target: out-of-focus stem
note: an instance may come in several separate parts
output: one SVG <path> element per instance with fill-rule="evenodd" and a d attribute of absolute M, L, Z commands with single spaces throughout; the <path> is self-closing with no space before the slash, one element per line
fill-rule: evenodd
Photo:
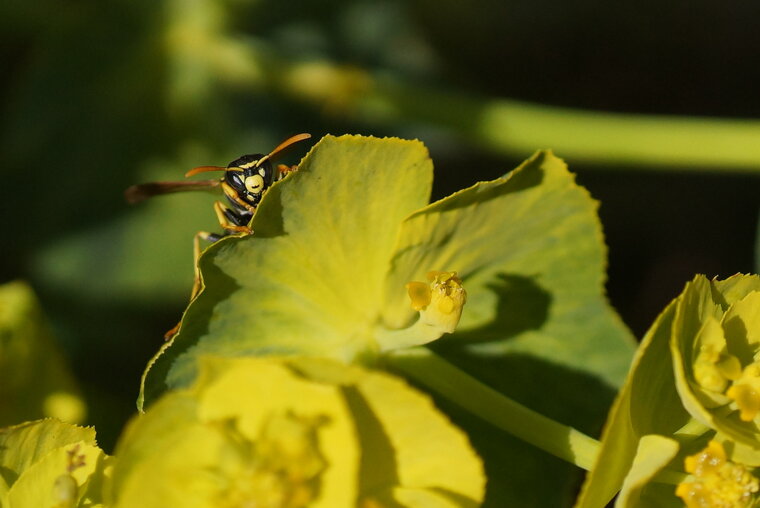
<path fill-rule="evenodd" d="M 327 61 L 303 63 L 278 63 L 278 89 L 293 97 L 318 104 L 327 112 L 371 123 L 426 123 L 441 128 L 495 152 L 523 157 L 540 148 L 550 148 L 565 158 L 608 167 L 631 165 L 660 169 L 671 167 L 716 171 L 760 171 L 760 120 L 747 120 L 610 113 L 549 106 L 504 99 L 483 98 L 405 83 L 387 76 L 378 77 L 360 69 L 335 65 Z"/>

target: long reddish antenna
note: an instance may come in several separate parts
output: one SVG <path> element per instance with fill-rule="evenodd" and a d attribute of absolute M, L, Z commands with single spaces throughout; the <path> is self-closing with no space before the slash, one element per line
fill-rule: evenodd
<path fill-rule="evenodd" d="M 281 143 L 274 149 L 268 154 L 258 160 L 256 166 L 258 166 L 263 162 L 291 145 L 304 140 L 311 138 L 311 135 L 307 133 L 303 133 L 292 136 Z"/>
<path fill-rule="evenodd" d="M 185 173 L 185 177 L 189 177 L 203 172 L 220 171 L 226 171 L 227 169 L 226 167 L 214 166 L 200 166 L 192 169 Z"/>

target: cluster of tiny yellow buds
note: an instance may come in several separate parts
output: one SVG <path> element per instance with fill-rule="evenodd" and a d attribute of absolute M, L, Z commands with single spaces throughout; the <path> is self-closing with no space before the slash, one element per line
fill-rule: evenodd
<path fill-rule="evenodd" d="M 744 466 L 732 462 L 728 460 L 723 446 L 718 441 L 711 441 L 706 448 L 694 455 L 687 457 L 684 462 L 686 471 L 694 477 L 679 484 L 676 489 L 676 495 L 682 499 L 688 508 L 702 508 L 706 507 L 721 508 L 748 508 L 755 505 L 756 500 L 755 495 L 760 488 L 758 480 Z"/>
<path fill-rule="evenodd" d="M 466 292 L 462 286 L 462 282 L 455 272 L 432 271 L 427 274 L 428 283 L 418 282 L 409 282 L 406 286 L 411 302 L 412 308 L 420 312 L 421 320 L 426 323 L 437 327 L 446 333 L 453 333 L 460 320 L 463 307 L 466 301 Z"/>
<path fill-rule="evenodd" d="M 229 483 L 218 501 L 218 506 L 230 507 L 245 506 L 254 506 L 264 508 L 298 508 L 308 506 L 317 497 L 319 476 L 326 467 L 326 462 L 318 450 L 316 432 L 318 426 L 322 424 L 322 420 L 318 418 L 302 418 L 289 413 L 271 415 L 264 423 L 255 442 L 248 443 L 251 447 L 250 453 L 242 454 L 248 457 L 247 464 L 229 478 Z"/>
<path fill-rule="evenodd" d="M 702 388 L 723 395 L 729 399 L 733 400 L 740 413 L 741 420 L 748 422 L 754 420 L 760 413 L 760 363 L 756 362 L 751 363 L 742 369 L 741 363 L 737 357 L 726 352 L 725 347 L 721 348 L 714 344 L 703 344 L 695 361 L 693 367 L 694 378 Z"/>
<path fill-rule="evenodd" d="M 740 418 L 744 421 L 750 421 L 754 420 L 760 411 L 760 364 L 755 362 L 745 367 L 740 376 L 726 392 L 726 396 L 733 400 L 740 411 Z"/>
<path fill-rule="evenodd" d="M 699 385 L 706 389 L 719 393 L 723 393 L 729 382 L 737 379 L 741 376 L 742 370 L 740 362 L 736 357 L 718 349 L 714 344 L 703 344 L 698 355 L 694 365 L 694 376 Z"/>

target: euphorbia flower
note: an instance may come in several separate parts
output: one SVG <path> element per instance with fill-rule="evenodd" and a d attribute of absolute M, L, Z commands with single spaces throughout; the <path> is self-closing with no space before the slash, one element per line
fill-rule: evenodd
<path fill-rule="evenodd" d="M 747 446 L 748 450 L 756 450 L 760 444 L 760 277 L 738 275 L 724 281 L 710 281 L 700 275 L 688 285 L 679 303 L 677 318 L 673 327 L 671 342 L 677 389 L 686 408 L 694 418 L 706 425 L 717 430 L 739 445 Z M 754 451 L 751 463 L 760 464 L 760 453 Z"/>
<path fill-rule="evenodd" d="M 492 446 L 508 432 L 586 468 L 595 458 L 595 441 L 571 429 L 536 418 L 499 394 L 516 386 L 524 400 L 540 399 L 548 388 L 558 393 L 554 409 L 590 426 L 607 400 L 608 390 L 624 378 L 634 341 L 603 296 L 605 253 L 595 201 L 576 183 L 563 162 L 548 151 L 539 152 L 506 176 L 476 184 L 429 205 L 433 166 L 421 142 L 356 136 L 324 137 L 302 161 L 297 171 L 267 190 L 250 224 L 253 235 L 225 238 L 208 247 L 199 260 L 204 288 L 186 310 L 179 333 L 151 361 L 144 380 L 139 407 L 147 406 L 169 388 L 188 387 L 197 376 L 197 359 L 208 354 L 230 357 L 252 355 L 311 356 L 400 370 L 498 427 L 472 432 L 481 455 L 496 454 L 496 470 L 524 458 L 523 475 L 492 481 L 488 502 L 502 506 L 517 490 L 536 491 L 524 481 L 534 467 L 536 479 L 545 476 L 542 459 L 533 460 L 535 451 Z M 552 489 L 542 480 L 540 491 L 547 504 L 557 504 L 567 477 L 557 473 Z M 562 389 L 571 385 L 569 375 L 599 380 L 582 393 Z M 435 361 L 422 367 L 423 355 L 435 349 Z M 476 378 L 453 380 L 467 370 Z"/>
<path fill-rule="evenodd" d="M 685 471 L 693 476 L 680 483 L 676 489 L 676 495 L 682 499 L 688 508 L 716 507 L 747 508 L 757 505 L 757 493 L 760 489 L 760 481 L 745 467 L 729 460 L 723 446 L 717 441 L 710 441 L 706 448 L 695 454 L 688 456 L 685 460 Z"/>
<path fill-rule="evenodd" d="M 228 507 L 251 506 L 271 508 L 378 506 L 426 507 L 431 506 L 477 506 L 482 501 L 485 480 L 479 459 L 469 446 L 465 436 L 435 409 L 430 399 L 394 377 L 329 360 L 306 359 L 249 358 L 227 359 L 203 357 L 199 376 L 191 388 L 170 392 L 130 423 L 117 446 L 113 479 L 106 489 L 111 507 Z"/>
<path fill-rule="evenodd" d="M 272 187 L 264 196 L 251 224 L 253 235 L 225 238 L 209 247 L 200 260 L 204 288 L 185 313 L 179 334 L 158 353 L 149 366 L 143 388 L 149 400 L 168 388 L 188 386 L 197 375 L 196 358 L 206 354 L 229 356 L 277 354 L 331 357 L 346 362 L 375 364 L 380 356 L 408 346 L 426 344 L 456 330 L 479 354 L 494 355 L 514 348 L 595 374 L 611 384 L 622 379 L 632 347 L 627 332 L 605 302 L 602 287 L 604 252 L 593 200 L 575 183 L 562 162 L 548 152 L 540 152 L 507 177 L 477 184 L 428 206 L 433 166 L 423 145 L 416 141 L 327 135 L 306 156 L 295 173 Z M 437 290 L 444 290 L 442 301 L 433 295 L 429 306 L 419 305 L 420 285 L 428 273 L 438 273 Z M 529 341 L 506 340 L 524 335 Z"/>
<path fill-rule="evenodd" d="M 760 465 L 760 426 L 757 364 L 760 359 L 760 276 L 738 274 L 724 280 L 696 276 L 659 316 L 643 339 L 627 381 L 610 413 L 597 462 L 584 487 L 577 508 L 603 507 L 622 486 L 616 506 L 635 507 L 677 503 L 676 494 L 668 485 L 680 484 L 677 493 L 688 506 L 755 506 L 758 480 L 748 473 Z M 690 454 L 685 467 L 688 477 L 671 460 L 677 455 Z M 708 439 L 712 440 L 708 447 L 694 454 Z"/>

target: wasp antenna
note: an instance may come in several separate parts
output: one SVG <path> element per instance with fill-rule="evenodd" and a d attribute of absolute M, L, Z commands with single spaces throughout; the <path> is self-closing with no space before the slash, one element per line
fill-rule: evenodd
<path fill-rule="evenodd" d="M 152 195 L 152 193 L 148 192 L 145 184 L 141 185 L 133 185 L 125 190 L 124 194 L 126 201 L 130 204 L 135 204 L 140 202 L 146 199 Z"/>
<path fill-rule="evenodd" d="M 218 171 L 226 171 L 227 169 L 226 167 L 214 166 L 201 166 L 193 168 L 185 173 L 185 177 L 189 177 L 197 174 L 205 172 Z"/>
<path fill-rule="evenodd" d="M 220 185 L 220 180 L 215 180 L 188 181 L 170 182 L 156 182 L 134 185 L 125 190 L 125 198 L 130 204 L 134 204 L 154 196 L 179 192 L 203 190 L 210 190 Z"/>
<path fill-rule="evenodd" d="M 292 136 L 281 143 L 274 149 L 268 154 L 257 161 L 257 166 L 273 156 L 291 145 L 304 140 L 311 138 L 311 135 L 307 133 L 303 133 Z"/>

